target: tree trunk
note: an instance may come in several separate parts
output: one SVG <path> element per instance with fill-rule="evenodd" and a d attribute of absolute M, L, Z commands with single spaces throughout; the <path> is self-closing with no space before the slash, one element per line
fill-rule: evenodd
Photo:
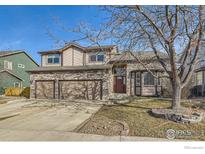
<path fill-rule="evenodd" d="M 175 82 L 172 84 L 173 95 L 172 98 L 172 109 L 179 109 L 181 106 L 181 93 L 182 89 L 180 85 Z"/>

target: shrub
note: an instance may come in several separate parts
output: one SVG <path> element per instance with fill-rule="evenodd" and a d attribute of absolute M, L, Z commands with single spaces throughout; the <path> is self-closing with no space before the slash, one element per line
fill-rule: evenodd
<path fill-rule="evenodd" d="M 21 93 L 21 96 L 25 96 L 23 97 L 29 98 L 30 96 L 30 87 L 27 87 L 23 89 Z"/>

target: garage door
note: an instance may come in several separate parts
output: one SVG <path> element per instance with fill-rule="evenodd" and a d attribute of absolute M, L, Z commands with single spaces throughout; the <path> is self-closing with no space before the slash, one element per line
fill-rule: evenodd
<path fill-rule="evenodd" d="M 94 100 L 98 100 L 102 99 L 102 81 L 100 80 L 90 80 L 88 81 L 77 80 L 73 81 L 59 81 L 59 94 L 61 99 L 79 99 Z"/>
<path fill-rule="evenodd" d="M 41 99 L 53 99 L 55 97 L 55 93 L 54 88 L 55 90 L 54 84 L 55 86 L 54 82 L 55 83 L 54 81 L 36 81 L 36 98 Z"/>

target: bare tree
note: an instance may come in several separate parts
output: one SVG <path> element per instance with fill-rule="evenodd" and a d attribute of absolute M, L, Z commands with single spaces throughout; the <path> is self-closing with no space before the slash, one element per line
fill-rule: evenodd
<path fill-rule="evenodd" d="M 78 31 L 88 38 L 92 38 L 90 40 L 96 43 L 100 35 L 103 34 L 104 38 L 113 38 L 118 46 L 125 51 L 138 50 L 144 50 L 151 49 L 155 54 L 157 59 L 161 65 L 168 76 L 171 83 L 173 93 L 172 97 L 172 108 L 176 109 L 180 108 L 181 96 L 181 91 L 183 87 L 187 85 L 190 80 L 194 70 L 195 66 L 199 60 L 199 53 L 204 37 L 204 10 L 203 6 L 114 6 L 110 7 L 110 6 L 103 9 L 109 13 L 109 17 L 106 23 L 104 23 L 103 28 L 99 30 L 97 34 L 92 32 L 92 34 L 90 30 L 85 31 L 85 30 L 79 27 Z M 159 55 L 159 51 L 164 52 L 168 58 L 168 62 L 164 62 Z"/>
<path fill-rule="evenodd" d="M 108 15 L 107 21 L 103 22 L 98 29 L 90 28 L 90 25 L 82 24 L 82 23 L 75 29 L 71 31 L 82 34 L 83 37 L 72 41 L 77 42 L 84 40 L 87 40 L 92 45 L 94 44 L 100 47 L 102 41 L 112 38 L 114 41 L 122 51 L 151 50 L 155 53 L 156 58 L 163 68 L 167 75 L 171 83 L 173 93 L 172 98 L 172 109 L 180 109 L 181 95 L 182 88 L 188 84 L 190 80 L 196 65 L 200 59 L 199 52 L 204 42 L 204 6 L 107 6 L 102 8 Z M 161 59 L 159 52 L 164 52 L 167 56 L 168 62 Z M 137 57 L 135 57 L 140 64 L 148 71 L 151 72 L 141 60 Z"/>

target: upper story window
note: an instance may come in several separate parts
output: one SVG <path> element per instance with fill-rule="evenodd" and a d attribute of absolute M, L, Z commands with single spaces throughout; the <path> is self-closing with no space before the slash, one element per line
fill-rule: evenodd
<path fill-rule="evenodd" d="M 90 61 L 93 62 L 97 61 L 96 60 L 96 55 L 91 55 L 90 57 Z"/>
<path fill-rule="evenodd" d="M 104 53 L 93 53 L 95 54 L 91 54 L 90 57 L 90 61 L 93 62 L 103 62 L 104 60 Z"/>
<path fill-rule="evenodd" d="M 97 61 L 101 61 L 102 63 L 104 60 L 104 54 L 100 54 L 102 55 L 97 55 Z"/>
<path fill-rule="evenodd" d="M 48 59 L 47 60 L 48 64 L 59 64 L 60 62 L 60 54 L 51 54 L 53 55 L 48 55 Z"/>
<path fill-rule="evenodd" d="M 21 64 L 18 64 L 18 67 L 21 68 L 25 68 L 25 65 Z"/>
<path fill-rule="evenodd" d="M 4 69 L 12 70 L 12 62 L 6 61 L 4 61 Z"/>

